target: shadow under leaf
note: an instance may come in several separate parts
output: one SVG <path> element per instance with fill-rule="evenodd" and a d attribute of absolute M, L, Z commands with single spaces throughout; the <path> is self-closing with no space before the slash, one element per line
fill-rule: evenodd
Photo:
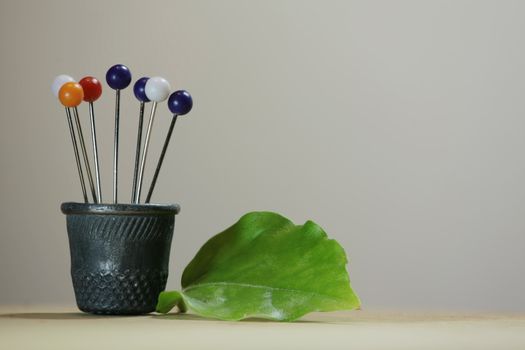
<path fill-rule="evenodd" d="M 244 319 L 239 321 L 231 321 L 223 320 L 212 318 L 208 318 L 201 316 L 193 314 L 183 313 L 172 313 L 168 314 L 159 314 L 151 315 L 150 317 L 160 320 L 183 320 L 200 321 L 204 321 L 231 322 L 240 323 L 238 322 L 247 323 L 283 323 L 287 324 L 296 323 L 319 323 L 319 322 L 307 320 L 298 320 L 291 322 L 285 322 L 262 318 L 253 317 Z"/>

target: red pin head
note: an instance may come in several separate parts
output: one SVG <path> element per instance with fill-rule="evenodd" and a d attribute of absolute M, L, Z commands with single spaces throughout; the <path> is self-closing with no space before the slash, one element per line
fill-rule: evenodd
<path fill-rule="evenodd" d="M 83 88 L 84 96 L 83 100 L 87 102 L 93 102 L 97 100 L 101 96 L 102 92 L 102 86 L 98 79 L 88 76 L 80 80 L 79 83 Z"/>

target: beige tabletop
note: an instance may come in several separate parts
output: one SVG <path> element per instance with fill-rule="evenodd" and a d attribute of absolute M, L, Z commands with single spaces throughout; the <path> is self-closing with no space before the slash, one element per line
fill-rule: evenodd
<path fill-rule="evenodd" d="M 0 349 L 142 349 L 219 349 L 223 350 L 238 349 L 248 350 L 257 349 L 416 349 L 525 349 L 525 315 L 469 315 L 426 313 L 375 312 L 363 311 L 324 313 L 313 313 L 294 323 L 283 323 L 260 320 L 251 320 L 239 322 L 226 322 L 206 319 L 191 315 L 155 315 L 121 317 L 111 316 L 97 316 L 80 313 L 75 308 L 35 306 L 0 306 Z"/>

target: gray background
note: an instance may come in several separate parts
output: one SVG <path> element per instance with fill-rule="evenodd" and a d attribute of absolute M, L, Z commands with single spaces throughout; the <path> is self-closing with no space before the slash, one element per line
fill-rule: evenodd
<path fill-rule="evenodd" d="M 254 210 L 275 210 L 300 223 L 312 218 L 344 246 L 350 259 L 350 277 L 366 308 L 492 311 L 525 311 L 524 251 L 525 243 L 525 92 L 524 1 L 511 1 L 22 1 L 0 2 L 0 117 L 1 202 L 0 207 L 0 303 L 75 303 L 69 275 L 69 258 L 65 221 L 58 208 L 62 201 L 82 200 L 64 112 L 49 90 L 54 76 L 64 72 L 78 78 L 91 74 L 103 80 L 108 67 L 116 62 L 128 65 L 136 78 L 145 75 L 166 77 L 175 89 L 186 88 L 194 94 L 195 110 L 179 122 L 155 193 L 155 202 L 178 202 L 183 207 L 176 226 L 168 288 L 178 288 L 182 269 L 206 239 L 235 222 L 243 213 Z M 123 93 L 121 124 L 121 200 L 129 201 L 138 105 L 129 89 Z M 110 200 L 114 95 L 104 83 L 105 93 L 95 106 L 99 133 L 105 199 Z M 156 160 L 170 117 L 164 104 L 158 110 L 150 159 Z M 87 105 L 81 105 L 81 117 L 87 120 Z M 151 162 L 146 174 L 148 184 L 153 168 Z"/>

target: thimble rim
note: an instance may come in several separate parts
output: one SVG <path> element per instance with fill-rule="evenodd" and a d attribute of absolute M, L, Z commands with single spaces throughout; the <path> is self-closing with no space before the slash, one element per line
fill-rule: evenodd
<path fill-rule="evenodd" d="M 180 206 L 177 204 L 159 204 L 153 203 L 141 204 L 119 203 L 116 204 L 104 203 L 97 204 L 93 203 L 65 202 L 61 204 L 61 212 L 67 215 L 91 214 L 94 215 L 177 215 L 180 211 Z"/>

